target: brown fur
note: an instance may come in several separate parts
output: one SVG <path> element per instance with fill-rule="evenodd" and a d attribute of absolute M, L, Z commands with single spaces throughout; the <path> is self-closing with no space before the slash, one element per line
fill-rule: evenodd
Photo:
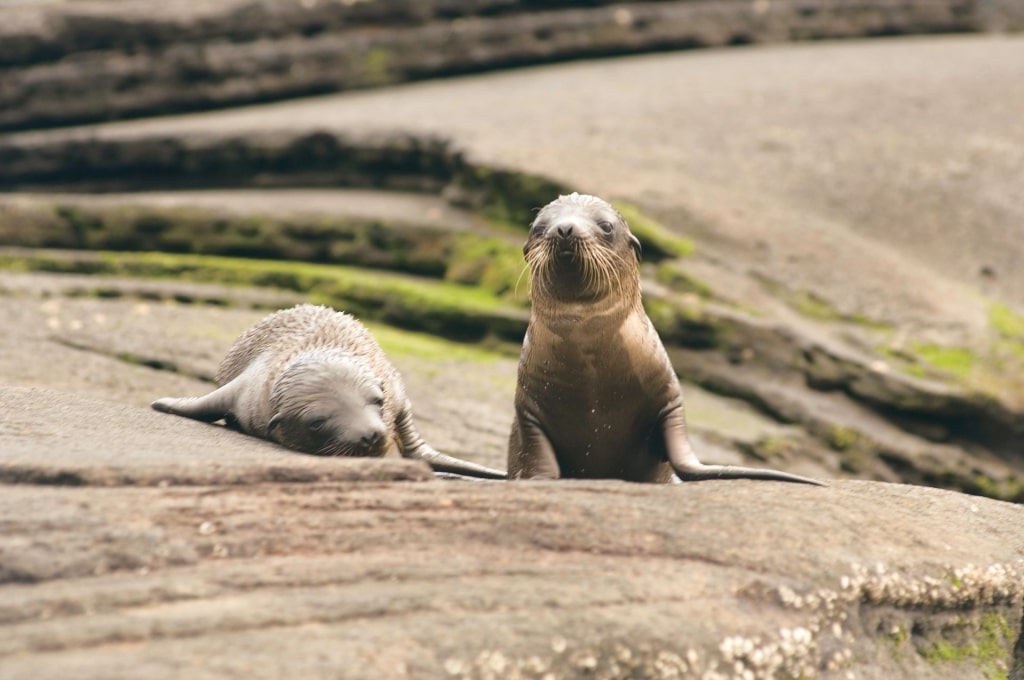
<path fill-rule="evenodd" d="M 755 478 L 820 484 L 813 480 L 776 471 L 732 466 L 704 465 L 698 460 L 688 438 L 680 386 L 662 342 L 642 306 L 638 263 L 641 246 L 620 214 L 598 197 L 575 194 L 560 197 L 538 212 L 523 252 L 531 269 L 531 317 L 521 354 L 508 456 L 510 478 L 617 478 L 631 481 L 667 482 L 675 475 L 684 480 L 720 478 Z"/>

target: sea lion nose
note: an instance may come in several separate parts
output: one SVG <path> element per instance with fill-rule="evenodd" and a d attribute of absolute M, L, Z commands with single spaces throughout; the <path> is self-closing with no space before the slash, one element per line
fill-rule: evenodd
<path fill-rule="evenodd" d="M 365 433 L 360 439 L 361 446 L 370 447 L 374 446 L 380 442 L 383 437 L 383 433 L 379 430 L 373 430 Z"/>
<path fill-rule="evenodd" d="M 555 226 L 556 233 L 560 238 L 565 239 L 571 237 L 573 234 L 573 223 L 562 223 Z"/>

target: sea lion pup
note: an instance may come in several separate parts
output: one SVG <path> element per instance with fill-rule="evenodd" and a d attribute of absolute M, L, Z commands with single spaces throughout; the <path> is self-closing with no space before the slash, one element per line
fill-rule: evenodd
<path fill-rule="evenodd" d="M 154 409 L 211 423 L 224 418 L 227 426 L 299 451 L 324 456 L 358 456 L 379 457 L 395 449 L 404 457 L 425 460 L 435 471 L 484 478 L 505 479 L 504 472 L 442 454 L 425 443 L 414 426 L 411 405 L 400 377 L 368 330 L 352 316 L 321 306 L 305 304 L 270 314 L 236 339 L 218 368 L 216 390 L 199 398 L 163 398 L 151 403 Z"/>
<path fill-rule="evenodd" d="M 612 478 L 641 482 L 669 482 L 674 473 L 683 481 L 728 478 L 746 478 L 822 484 L 814 480 L 773 470 L 701 464 L 688 438 L 680 385 L 661 340 L 642 307 L 639 271 L 640 244 L 621 215 L 600 198 L 574 193 L 551 202 L 537 214 L 523 251 L 531 272 L 531 315 L 519 362 L 515 406 L 508 453 L 509 478 Z"/>

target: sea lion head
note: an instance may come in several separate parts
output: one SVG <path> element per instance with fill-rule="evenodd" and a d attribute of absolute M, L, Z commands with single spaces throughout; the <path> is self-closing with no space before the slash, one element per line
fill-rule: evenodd
<path fill-rule="evenodd" d="M 269 438 L 287 447 L 318 455 L 383 457 L 389 445 L 389 430 L 384 418 L 385 397 L 381 380 L 365 361 L 339 350 L 314 350 L 301 354 L 289 363 L 273 385 L 270 400 L 273 415 L 268 425 Z"/>
<path fill-rule="evenodd" d="M 614 295 L 639 298 L 639 275 L 637 266 L 641 252 L 640 243 L 630 231 L 625 219 L 608 203 L 594 196 L 574 193 L 560 196 L 540 210 L 533 222 L 523 251 L 531 272 L 531 287 L 534 301 L 551 299 L 566 302 L 596 301 Z"/>

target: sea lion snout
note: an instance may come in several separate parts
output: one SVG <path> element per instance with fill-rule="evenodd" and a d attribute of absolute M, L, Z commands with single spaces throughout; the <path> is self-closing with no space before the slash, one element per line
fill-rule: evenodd
<path fill-rule="evenodd" d="M 574 225 L 570 222 L 565 222 L 555 225 L 554 230 L 556 236 L 562 240 L 567 240 L 574 237 Z"/>
<path fill-rule="evenodd" d="M 562 258 L 575 256 L 578 249 L 580 240 L 579 235 L 581 230 L 571 221 L 565 221 L 554 225 L 550 228 L 545 236 L 548 239 L 554 241 L 557 254 Z"/>
<path fill-rule="evenodd" d="M 348 427 L 334 438 L 334 450 L 349 452 L 341 455 L 355 455 L 371 457 L 378 457 L 386 454 L 386 442 L 388 430 L 382 420 L 378 423 L 367 423 L 364 427 L 356 429 Z"/>
<path fill-rule="evenodd" d="M 377 429 L 366 432 L 359 437 L 360 444 L 364 447 L 370 448 L 375 446 L 383 439 L 384 433 L 383 429 Z"/>

